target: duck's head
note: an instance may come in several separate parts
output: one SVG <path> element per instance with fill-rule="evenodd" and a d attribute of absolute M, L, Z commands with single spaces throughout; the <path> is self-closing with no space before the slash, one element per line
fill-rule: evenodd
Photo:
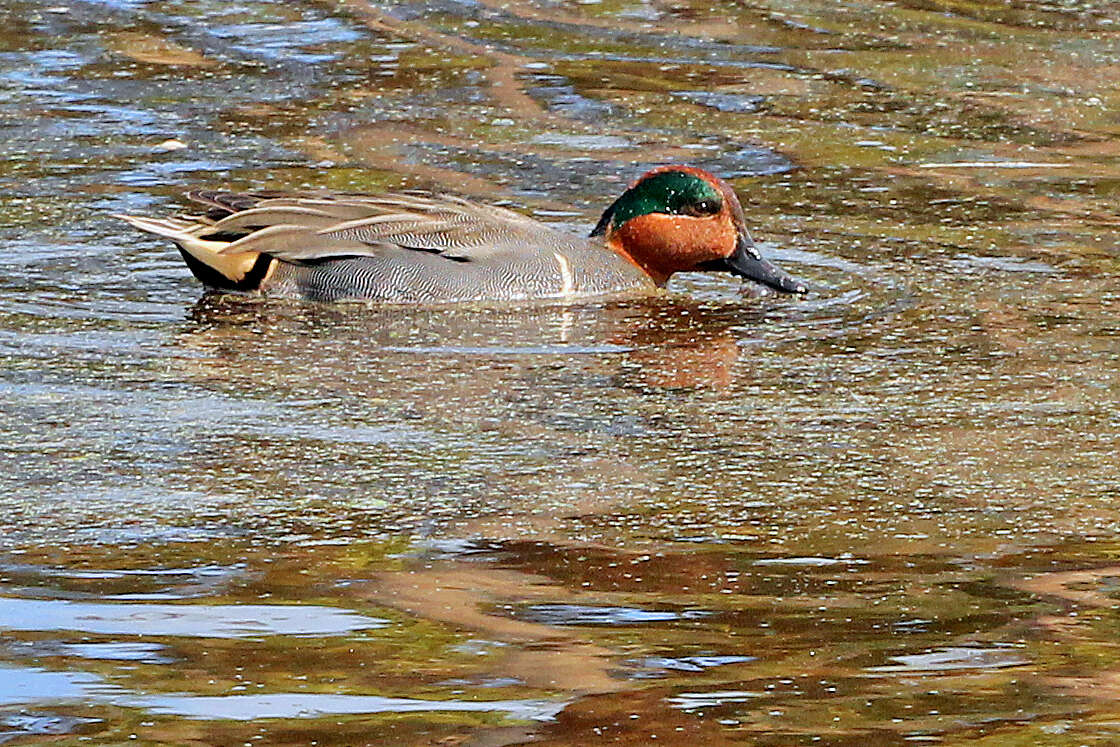
<path fill-rule="evenodd" d="M 661 286 L 673 273 L 684 271 L 726 271 L 786 293 L 805 293 L 808 287 L 763 258 L 749 235 L 741 205 L 729 185 L 706 171 L 692 167 L 668 166 L 649 171 L 632 184 L 604 213 L 591 235 L 602 236 L 613 249 L 628 257 L 643 269 Z"/>

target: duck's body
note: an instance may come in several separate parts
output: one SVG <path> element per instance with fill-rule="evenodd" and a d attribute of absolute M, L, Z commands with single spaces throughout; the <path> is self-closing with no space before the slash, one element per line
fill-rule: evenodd
<path fill-rule="evenodd" d="M 804 292 L 804 287 L 763 260 L 750 242 L 735 194 L 722 181 L 697 169 L 673 167 L 648 172 L 608 209 L 589 239 L 578 237 L 512 211 L 446 196 L 248 193 L 196 192 L 188 196 L 208 207 L 206 215 L 167 219 L 120 216 L 136 227 L 175 240 L 192 272 L 205 284 L 215 288 L 326 301 L 361 300 L 390 304 L 429 304 L 489 301 L 563 300 L 646 295 L 657 292 L 673 272 L 692 269 L 726 269 L 787 292 Z M 728 265 L 737 256 L 747 269 Z"/>
<path fill-rule="evenodd" d="M 426 304 L 486 301 L 577 300 L 584 298 L 645 295 L 658 292 L 658 286 L 632 266 L 604 255 L 594 247 L 574 245 L 565 251 L 540 252 L 508 262 L 475 263 L 449 274 L 438 266 L 440 261 L 426 257 L 361 257 L 341 258 L 327 265 L 300 266 L 277 261 L 274 274 L 258 288 L 265 294 L 304 298 L 319 301 L 367 300 L 389 304 Z"/>

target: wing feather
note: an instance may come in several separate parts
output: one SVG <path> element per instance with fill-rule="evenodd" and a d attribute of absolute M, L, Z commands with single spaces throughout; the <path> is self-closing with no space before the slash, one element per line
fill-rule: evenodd
<path fill-rule="evenodd" d="M 380 248 L 366 243 L 320 236 L 313 229 L 295 225 L 275 225 L 258 230 L 223 247 L 218 253 L 224 255 L 250 253 L 263 253 L 284 260 L 297 262 L 344 256 L 376 256 Z"/>
<path fill-rule="evenodd" d="M 209 233 L 233 233 L 257 230 L 271 226 L 282 225 L 293 225 L 317 229 L 339 224 L 339 216 L 329 211 L 303 205 L 277 206 L 267 204 L 236 213 L 220 220 L 207 228 Z"/>
<path fill-rule="evenodd" d="M 194 224 L 179 222 L 174 229 L 204 239 L 214 236 L 218 254 L 229 255 L 259 252 L 292 262 L 306 262 L 346 256 L 382 256 L 389 248 L 412 250 L 456 261 L 481 261 L 566 247 L 576 238 L 538 221 L 505 208 L 477 204 L 458 197 L 408 193 L 377 195 L 341 194 L 285 194 L 273 192 L 236 193 L 207 191 L 190 193 L 188 197 L 208 207 L 205 217 L 196 218 Z"/>

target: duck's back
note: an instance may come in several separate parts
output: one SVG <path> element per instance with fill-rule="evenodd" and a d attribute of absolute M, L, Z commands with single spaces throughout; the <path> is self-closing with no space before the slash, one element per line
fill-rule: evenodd
<path fill-rule="evenodd" d="M 126 217 L 136 227 L 175 239 L 195 276 L 215 287 L 326 301 L 361 300 L 402 304 L 560 299 L 655 292 L 656 286 L 646 273 L 596 239 L 586 239 L 566 234 L 540 222 L 505 209 L 475 204 L 458 198 L 410 195 L 295 195 L 200 192 L 190 196 L 208 207 L 206 215 L 182 219 L 156 220 Z"/>

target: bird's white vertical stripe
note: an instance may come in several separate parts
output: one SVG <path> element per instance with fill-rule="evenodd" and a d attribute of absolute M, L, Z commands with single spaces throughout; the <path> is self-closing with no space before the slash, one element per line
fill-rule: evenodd
<path fill-rule="evenodd" d="M 554 258 L 557 260 L 560 270 L 562 284 L 561 295 L 571 295 L 574 291 L 574 282 L 569 263 L 567 258 L 558 252 L 554 252 Z"/>

